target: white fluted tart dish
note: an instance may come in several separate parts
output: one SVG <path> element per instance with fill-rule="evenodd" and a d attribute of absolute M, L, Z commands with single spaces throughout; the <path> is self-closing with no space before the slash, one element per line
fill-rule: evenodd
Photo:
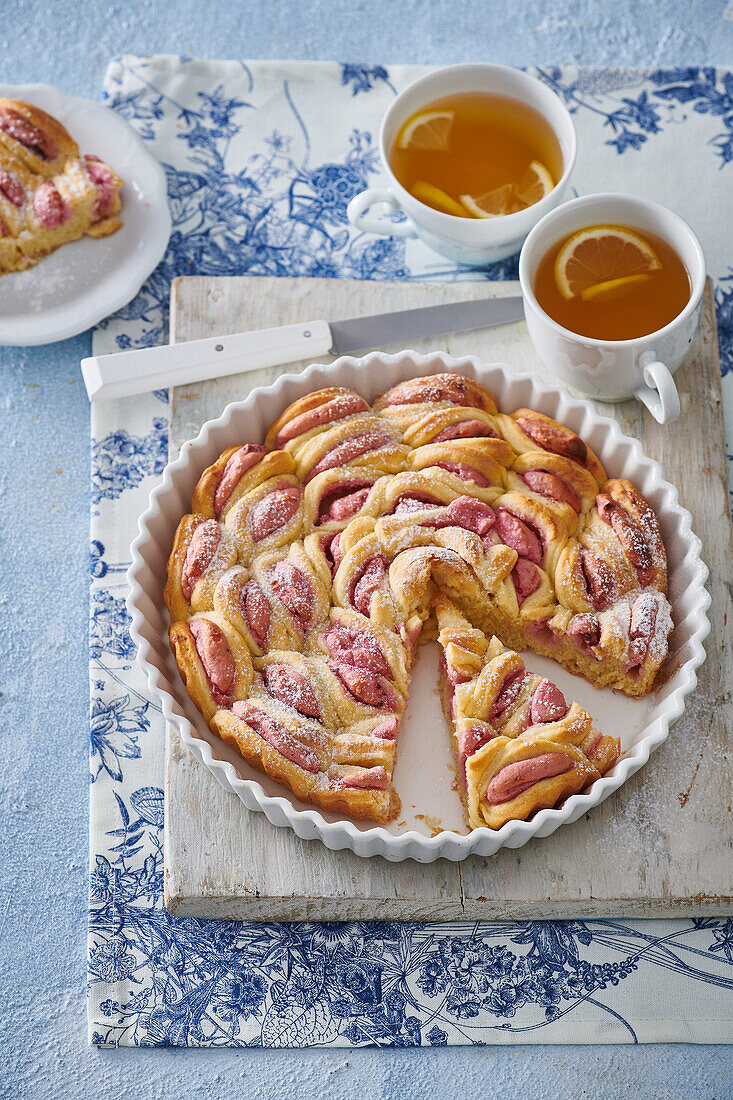
<path fill-rule="evenodd" d="M 707 631 L 705 575 L 688 516 L 656 464 L 593 407 L 497 365 L 406 353 L 311 367 L 226 408 L 168 467 L 141 521 L 130 570 L 132 633 L 151 685 L 184 741 L 225 786 L 275 823 L 334 848 L 427 861 L 512 848 L 578 817 L 617 788 L 665 737 L 694 683 Z M 439 640 L 442 700 L 451 735 L 436 712 L 435 675 L 419 660 L 404 713 L 418 641 Z M 168 647 L 164 585 L 179 676 Z"/>

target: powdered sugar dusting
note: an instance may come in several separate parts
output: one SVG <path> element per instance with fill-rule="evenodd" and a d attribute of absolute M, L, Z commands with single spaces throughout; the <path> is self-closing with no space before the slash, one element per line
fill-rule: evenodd
<path fill-rule="evenodd" d="M 666 555 L 656 517 L 650 508 L 641 508 L 638 520 L 646 546 L 651 556 L 653 564 L 658 571 L 664 572 L 666 568 Z"/>
<path fill-rule="evenodd" d="M 631 590 L 614 603 L 612 607 L 598 615 L 603 631 L 608 631 L 615 639 L 620 639 L 623 645 L 623 658 L 629 668 L 643 664 L 660 665 L 667 654 L 667 639 L 673 628 L 670 606 L 665 596 L 653 587 Z"/>
<path fill-rule="evenodd" d="M 448 403 L 468 407 L 482 408 L 486 402 L 482 401 L 479 391 L 472 391 L 469 380 L 459 375 L 440 374 L 429 378 L 412 379 L 393 388 L 387 396 L 386 405 L 433 404 Z"/>
<path fill-rule="evenodd" d="M 460 568 L 468 571 L 471 567 L 453 550 L 433 545 L 415 547 L 407 545 L 404 550 L 400 550 L 393 560 L 393 565 L 398 567 L 400 578 L 408 588 L 415 588 L 424 577 L 426 567 L 435 562 L 442 562 L 453 569 Z"/>
<path fill-rule="evenodd" d="M 268 580 L 279 600 L 295 619 L 303 632 L 306 633 L 310 627 L 315 604 L 313 587 L 309 579 L 302 570 L 286 560 L 275 564 L 268 570 Z"/>
<path fill-rule="evenodd" d="M 254 706 L 248 702 L 235 702 L 232 708 L 233 714 L 246 722 L 261 737 L 265 740 L 285 758 L 311 773 L 316 773 L 321 769 L 317 755 L 291 733 L 286 726 L 279 722 L 270 714 Z"/>
<path fill-rule="evenodd" d="M 285 423 L 278 433 L 276 439 L 277 446 L 282 446 L 289 441 L 318 427 L 322 427 L 331 424 L 355 414 L 367 411 L 369 407 L 362 397 L 354 392 L 344 392 L 294 417 Z"/>
<path fill-rule="evenodd" d="M 305 715 L 315 718 L 320 718 L 321 711 L 316 694 L 308 680 L 297 670 L 286 664 L 269 664 L 263 671 L 263 679 L 269 691 L 275 698 Z"/>
<path fill-rule="evenodd" d="M 286 525 L 293 517 L 297 511 L 300 502 L 301 490 L 295 486 L 287 486 L 272 491 L 257 502 L 252 511 L 251 522 L 252 537 L 255 542 L 261 541 Z"/>
<path fill-rule="evenodd" d="M 524 667 L 511 671 L 505 679 L 493 704 L 489 716 L 489 721 L 493 723 L 498 718 L 504 715 L 516 702 L 522 690 L 527 673 Z"/>
<path fill-rule="evenodd" d="M 365 454 L 396 442 L 393 436 L 383 431 L 374 430 L 360 433 L 335 445 L 312 467 L 305 480 L 309 482 L 319 473 L 336 467 L 343 466 Z"/>
<path fill-rule="evenodd" d="M 588 549 L 582 549 L 579 561 L 581 575 L 590 601 L 596 610 L 601 610 L 607 607 L 612 601 L 616 593 L 616 584 L 614 576 L 610 568 L 605 561 Z"/>
<path fill-rule="evenodd" d="M 181 575 L 181 589 L 185 598 L 189 600 L 196 584 L 200 578 L 212 563 L 222 538 L 222 532 L 215 520 L 206 520 L 198 525 L 194 531 L 188 547 Z"/>
<path fill-rule="evenodd" d="M 601 518 L 610 525 L 630 560 L 635 567 L 642 585 L 648 584 L 653 578 L 655 570 L 655 562 L 652 548 L 642 527 L 620 504 L 604 493 L 597 496 L 597 506 Z M 657 556 L 659 557 L 659 547 L 656 539 L 652 539 Z M 663 557 L 657 561 L 657 568 L 663 565 Z M 646 520 L 646 526 L 649 526 L 648 518 L 642 512 L 642 518 Z"/>
<path fill-rule="evenodd" d="M 299 713 L 293 710 L 292 705 L 269 695 L 265 699 L 261 698 L 256 701 L 262 704 L 272 716 L 274 716 L 280 725 L 288 730 L 292 736 L 303 744 L 317 751 L 323 756 L 327 755 L 330 747 L 331 737 L 330 731 L 316 719 Z"/>

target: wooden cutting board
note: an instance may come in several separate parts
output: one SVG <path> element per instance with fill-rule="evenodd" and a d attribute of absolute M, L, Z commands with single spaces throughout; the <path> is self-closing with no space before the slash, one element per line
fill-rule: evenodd
<path fill-rule="evenodd" d="M 459 864 L 441 860 L 429 865 L 360 858 L 348 851 L 331 853 L 319 841 L 302 842 L 290 830 L 273 827 L 261 813 L 251 813 L 193 758 L 172 729 L 168 729 L 165 832 L 165 901 L 172 914 L 261 920 L 430 919 L 708 916 L 730 913 L 733 878 L 731 792 L 729 762 L 733 684 L 732 609 L 733 535 L 730 519 L 713 289 L 708 283 L 700 331 L 678 376 L 684 414 L 678 424 L 664 430 L 635 402 L 598 406 L 603 413 L 617 417 L 623 431 L 640 439 L 646 453 L 660 461 L 667 479 L 676 484 L 683 504 L 690 510 L 710 573 L 712 629 L 698 687 L 668 739 L 623 787 L 579 822 L 517 850 L 505 849 L 490 858 L 472 857 Z M 518 284 L 465 283 L 436 285 L 258 277 L 220 278 L 189 277 L 175 280 L 172 291 L 171 342 L 324 317 L 335 319 L 475 297 L 518 293 Z M 170 401 L 170 457 L 231 400 L 242 400 L 253 387 L 272 382 L 281 367 L 171 390 Z M 443 349 L 454 355 L 472 354 L 550 379 L 533 350 L 524 323 L 412 343 L 416 351 Z"/>

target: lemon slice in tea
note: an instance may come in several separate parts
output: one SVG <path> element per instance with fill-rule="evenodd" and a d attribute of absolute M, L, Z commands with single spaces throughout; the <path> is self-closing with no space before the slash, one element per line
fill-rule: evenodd
<path fill-rule="evenodd" d="M 580 295 L 582 300 L 588 302 L 610 302 L 619 300 L 635 288 L 649 281 L 652 276 L 648 273 L 641 273 L 608 280 L 583 289 Z"/>
<path fill-rule="evenodd" d="M 460 200 L 467 211 L 477 218 L 487 219 L 505 215 L 524 208 L 522 203 L 516 199 L 513 184 L 507 183 L 475 198 L 470 195 L 461 195 Z"/>
<path fill-rule="evenodd" d="M 425 181 L 417 181 L 411 189 L 413 196 L 420 201 L 441 211 L 455 216 L 466 217 L 466 211 L 463 206 L 442 189 Z"/>
<path fill-rule="evenodd" d="M 478 197 L 467 195 L 460 196 L 461 201 L 468 211 L 478 218 L 487 218 L 501 216 L 522 210 L 536 203 L 553 189 L 554 183 L 552 176 L 541 162 L 533 160 L 522 176 L 518 184 L 508 183 L 494 189 Z"/>
<path fill-rule="evenodd" d="M 533 205 L 551 192 L 555 185 L 551 174 L 544 164 L 534 159 L 521 178 L 515 189 L 516 197 L 527 206 Z"/>
<path fill-rule="evenodd" d="M 616 225 L 598 225 L 581 230 L 570 236 L 560 249 L 555 261 L 554 272 L 555 282 L 562 296 L 568 300 L 598 285 L 635 275 L 645 275 L 660 268 L 660 262 L 652 246 L 637 233 L 625 227 Z"/>
<path fill-rule="evenodd" d="M 398 148 L 403 149 L 407 148 L 440 151 L 447 151 L 450 130 L 453 122 L 455 112 L 451 110 L 434 110 L 420 113 L 407 123 L 398 140 Z"/>

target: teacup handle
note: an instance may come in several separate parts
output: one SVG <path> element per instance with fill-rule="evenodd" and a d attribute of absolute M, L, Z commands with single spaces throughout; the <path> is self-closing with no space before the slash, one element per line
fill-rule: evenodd
<path fill-rule="evenodd" d="M 648 409 L 655 420 L 661 424 L 673 422 L 679 418 L 681 410 L 679 395 L 673 377 L 665 364 L 657 360 L 654 352 L 645 352 L 640 359 L 645 384 L 637 388 L 635 395 Z"/>
<path fill-rule="evenodd" d="M 392 214 L 403 209 L 400 204 L 390 191 L 382 189 L 370 188 L 356 195 L 350 202 L 347 209 L 348 218 L 352 225 L 364 232 L 390 236 L 408 237 L 413 238 L 418 236 L 417 230 L 413 222 L 409 217 L 406 222 L 394 223 L 381 218 L 371 217 L 364 213 L 373 205 L 379 203 L 387 205 Z"/>

